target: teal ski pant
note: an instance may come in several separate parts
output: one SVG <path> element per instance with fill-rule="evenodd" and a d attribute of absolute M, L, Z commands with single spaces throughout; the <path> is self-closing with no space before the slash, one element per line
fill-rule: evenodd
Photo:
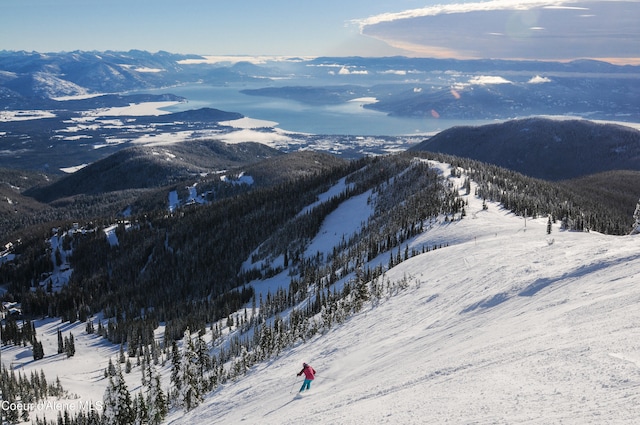
<path fill-rule="evenodd" d="M 305 389 L 308 390 L 310 389 L 310 385 L 312 381 L 313 380 L 307 379 L 305 379 L 299 391 L 300 392 L 304 391 Z"/>

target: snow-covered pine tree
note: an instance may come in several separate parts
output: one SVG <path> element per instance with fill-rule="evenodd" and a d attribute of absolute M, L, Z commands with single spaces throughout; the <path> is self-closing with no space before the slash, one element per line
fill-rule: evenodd
<path fill-rule="evenodd" d="M 199 383 L 199 393 L 203 394 L 207 392 L 209 388 L 208 387 L 209 381 L 206 376 L 211 367 L 211 359 L 208 352 L 208 347 L 204 339 L 204 331 L 200 331 L 195 340 L 194 346 L 197 359 L 197 375 Z"/>
<path fill-rule="evenodd" d="M 67 357 L 71 357 L 75 355 L 75 346 L 74 337 L 72 333 L 70 333 L 69 337 L 64 337 L 64 342 L 63 347 L 65 354 L 66 352 Z"/>
<path fill-rule="evenodd" d="M 139 391 L 138 396 L 134 397 L 133 408 L 135 415 L 134 425 L 145 425 L 149 424 L 149 417 L 148 406 L 143 395 Z"/>
<path fill-rule="evenodd" d="M 105 425 L 114 424 L 117 411 L 117 401 L 115 393 L 115 385 L 114 381 L 113 376 L 109 375 L 108 380 L 109 378 L 103 397 L 103 421 Z"/>
<path fill-rule="evenodd" d="M 109 360 L 108 365 L 106 370 L 107 374 L 108 375 L 106 376 L 113 377 L 116 375 L 116 369 L 113 362 L 111 358 L 109 358 Z"/>
<path fill-rule="evenodd" d="M 122 343 L 120 344 L 119 355 L 119 363 L 123 364 L 127 361 L 126 360 L 124 353 L 124 347 Z"/>
<path fill-rule="evenodd" d="M 152 425 L 158 425 L 163 421 L 167 414 L 168 410 L 167 401 L 164 393 L 161 387 L 160 375 L 155 372 L 155 368 L 151 375 L 147 401 L 149 424 Z"/>
<path fill-rule="evenodd" d="M 182 362 L 180 372 L 180 379 L 182 383 L 182 387 L 179 393 L 180 402 L 185 411 L 189 411 L 198 406 L 204 398 L 201 392 L 201 386 L 198 368 L 198 358 L 189 328 L 184 332 Z"/>
<path fill-rule="evenodd" d="M 147 407 L 148 423 L 152 425 L 158 425 L 164 419 L 167 414 L 167 399 L 165 396 L 160 383 L 160 376 L 156 370 L 155 366 L 152 362 L 148 350 L 143 358 L 142 367 L 142 386 L 146 387 L 146 401 Z"/>
<path fill-rule="evenodd" d="M 634 220 L 634 224 L 632 230 L 631 229 L 631 234 L 640 234 L 640 200 L 639 200 L 636 206 L 636 208 L 633 215 Z"/>
<path fill-rule="evenodd" d="M 2 396 L 2 403 L 9 406 L 18 401 L 17 392 L 18 387 L 13 368 L 11 371 L 10 378 L 9 375 L 4 375 L 7 373 L 6 368 L 2 367 L 3 377 L 3 383 L 5 383 Z M 18 423 L 19 415 L 19 409 L 2 408 L 3 424 L 5 419 L 10 424 Z"/>
<path fill-rule="evenodd" d="M 117 363 L 115 377 L 109 377 L 109 381 L 103 399 L 104 404 L 103 417 L 105 425 L 130 425 L 134 423 L 135 417 L 132 405 L 131 395 L 124 380 L 120 363 Z"/>

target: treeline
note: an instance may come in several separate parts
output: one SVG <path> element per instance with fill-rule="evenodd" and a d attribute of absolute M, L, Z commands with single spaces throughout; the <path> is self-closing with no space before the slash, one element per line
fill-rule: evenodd
<path fill-rule="evenodd" d="M 300 268 L 307 242 L 317 233 L 325 217 L 345 200 L 368 191 L 375 213 L 363 224 L 354 241 L 342 241 L 337 248 L 355 244 L 367 252 L 366 259 L 394 249 L 429 225 L 429 218 L 443 213 L 451 220 L 466 215 L 465 206 L 452 187 L 441 187 L 438 174 L 426 164 L 428 158 L 452 164 L 455 172 L 462 170 L 479 185 L 476 194 L 485 199 L 499 202 L 517 214 L 535 217 L 550 215 L 571 230 L 592 230 L 613 234 L 627 234 L 632 220 L 571 191 L 561 184 L 532 179 L 511 171 L 476 161 L 437 154 L 414 152 L 359 160 L 292 181 L 227 197 L 203 206 L 187 206 L 169 215 L 164 209 L 131 219 L 127 227 L 123 221 L 116 230 L 118 245 L 110 246 L 102 230 L 110 221 L 94 219 L 92 228 L 66 237 L 64 241 L 73 252 L 70 260 L 73 274 L 68 285 L 56 294 L 36 284 L 54 269 L 50 252 L 42 249 L 42 241 L 49 237 L 50 227 L 42 226 L 25 238 L 17 250 L 18 260 L 1 265 L 0 283 L 9 286 L 8 300 L 21 302 L 24 313 L 30 316 L 60 317 L 66 321 L 84 320 L 101 310 L 110 321 L 100 333 L 115 343 L 147 344 L 159 322 L 167 322 L 167 341 L 182 337 L 185 328 L 198 329 L 227 315 L 254 299 L 253 289 L 245 284 L 253 279 L 277 273 L 284 267 Z M 346 177 L 345 190 L 305 214 L 297 214 L 332 184 Z M 247 257 L 256 262 L 258 268 L 241 269 Z M 284 256 L 284 264 L 272 265 L 279 256 Z M 72 223 L 56 223 L 62 229 Z"/>
<path fill-rule="evenodd" d="M 102 310 L 111 321 L 104 334 L 114 343 L 146 341 L 160 322 L 167 322 L 167 340 L 182 337 L 185 328 L 198 329 L 233 312 L 251 300 L 254 290 L 243 285 L 257 275 L 253 270 L 239 272 L 243 261 L 250 256 L 252 250 L 291 219 L 305 206 L 313 202 L 316 196 L 353 168 L 352 164 L 343 164 L 328 171 L 281 184 L 218 200 L 207 205 L 185 207 L 170 215 L 164 209 L 145 216 L 131 218 L 131 230 L 126 230 L 123 222 L 116 231 L 118 246 L 110 246 L 97 220 L 85 231 L 73 233 L 66 242 L 74 252 L 70 259 L 73 274 L 68 285 L 58 292 L 51 292 L 37 285 L 43 275 L 52 272 L 51 252 L 42 249 L 42 242 L 51 236 L 43 229 L 30 240 L 23 242 L 17 260 L 2 266 L 1 282 L 9 286 L 12 300 L 21 302 L 23 313 L 29 316 L 61 317 L 66 321 L 84 321 L 94 313 Z"/>
<path fill-rule="evenodd" d="M 565 229 L 577 231 L 594 231 L 614 235 L 623 235 L 628 233 L 633 222 L 632 216 L 615 204 L 603 202 L 601 197 L 594 197 L 582 188 L 576 191 L 571 182 L 553 182 L 531 178 L 507 169 L 473 160 L 441 154 L 425 153 L 426 157 L 451 164 L 452 166 L 461 168 L 478 186 L 476 195 L 484 199 L 501 203 L 505 208 L 520 216 L 541 217 L 551 216 L 553 222 L 560 221 Z"/>
<path fill-rule="evenodd" d="M 21 324 L 18 323 L 13 316 L 9 316 L 4 322 L 4 324 L 0 323 L 0 333 L 2 336 L 1 341 L 2 345 L 7 345 L 11 344 L 17 346 L 24 346 L 31 345 L 34 360 L 38 360 L 44 358 L 45 353 L 41 342 L 37 340 L 36 333 L 35 324 L 29 320 L 22 320 Z M 73 342 L 73 337 L 71 334 L 71 339 Z M 75 352 L 75 348 L 73 348 L 73 353 Z"/>

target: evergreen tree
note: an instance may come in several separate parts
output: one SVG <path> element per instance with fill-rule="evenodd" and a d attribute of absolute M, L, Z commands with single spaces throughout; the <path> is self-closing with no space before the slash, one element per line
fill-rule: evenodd
<path fill-rule="evenodd" d="M 95 332 L 95 328 L 93 322 L 89 317 L 86 322 L 86 326 L 85 329 L 87 333 L 88 334 L 92 334 Z"/>
<path fill-rule="evenodd" d="M 63 348 L 65 353 L 66 353 L 67 357 L 71 357 L 75 355 L 75 345 L 74 338 L 72 333 L 70 333 L 70 336 L 64 338 Z"/>
<path fill-rule="evenodd" d="M 208 351 L 208 347 L 204 339 L 204 331 L 200 331 L 195 341 L 195 350 L 197 358 L 197 365 L 198 375 L 202 384 L 207 380 L 204 378 L 206 373 L 210 368 L 211 364 L 211 360 Z M 205 392 L 206 388 L 201 388 L 201 392 Z"/>
<path fill-rule="evenodd" d="M 365 278 L 361 267 L 359 265 L 356 271 L 356 277 L 354 299 L 354 311 L 360 311 L 362 308 L 364 303 L 369 300 L 370 296 L 369 291 L 369 287 L 368 283 Z"/>
<path fill-rule="evenodd" d="M 6 389 L 3 389 L 3 394 L 2 400 L 9 405 L 17 401 L 16 398 L 17 397 L 16 390 L 17 383 L 15 380 L 15 376 L 12 371 L 10 380 L 6 386 Z M 18 409 L 11 409 L 3 408 L 2 413 L 7 422 L 13 424 L 18 422 L 19 417 L 19 413 Z"/>
<path fill-rule="evenodd" d="M 170 380 L 172 386 L 176 391 L 176 392 L 180 393 L 183 384 L 181 371 L 182 367 L 182 357 L 177 345 L 175 339 L 172 343 L 172 351 L 171 355 L 172 367 L 171 373 Z M 175 404 L 179 404 L 178 400 L 174 399 Z"/>
<path fill-rule="evenodd" d="M 118 409 L 117 398 L 115 390 L 115 386 L 114 377 L 110 375 L 108 378 L 108 382 L 103 397 L 103 421 L 105 425 L 116 425 L 116 417 L 118 413 Z"/>
<path fill-rule="evenodd" d="M 167 414 L 167 401 L 164 392 L 162 391 L 161 384 L 160 375 L 155 372 L 155 368 L 151 365 L 149 376 L 149 387 L 147 399 L 148 415 L 150 425 L 158 425 L 163 421 Z"/>
<path fill-rule="evenodd" d="M 41 394 L 44 399 L 48 396 L 48 386 L 46 378 L 43 370 L 41 368 L 39 382 L 40 382 L 41 390 Z"/>
<path fill-rule="evenodd" d="M 109 381 L 103 398 L 104 404 L 104 411 L 103 416 L 105 425 L 132 425 L 135 420 L 131 395 L 124 380 L 121 368 L 119 363 L 117 363 L 117 368 L 115 377 L 109 377 Z"/>
<path fill-rule="evenodd" d="M 37 340 L 34 335 L 33 342 L 33 356 L 34 360 L 38 360 L 44 358 L 44 352 L 43 348 L 42 343 Z"/>
<path fill-rule="evenodd" d="M 633 227 L 631 231 L 631 234 L 640 234 L 640 199 L 637 204 L 633 215 L 634 221 Z"/>
<path fill-rule="evenodd" d="M 149 414 L 148 407 L 143 395 L 139 392 L 137 396 L 134 400 L 134 408 L 135 416 L 134 425 L 145 425 L 149 424 Z"/>
<path fill-rule="evenodd" d="M 124 353 L 124 349 L 123 344 L 120 344 L 119 357 L 119 363 L 123 364 L 127 361 L 126 360 Z"/>
<path fill-rule="evenodd" d="M 168 401 L 161 386 L 161 379 L 160 375 L 154 372 L 150 382 L 148 398 L 149 414 L 149 419 L 151 424 L 160 424 L 166 416 L 168 412 Z"/>
<path fill-rule="evenodd" d="M 64 342 L 62 334 L 62 333 L 59 328 L 57 332 L 58 344 L 58 354 L 61 354 L 65 352 L 64 346 Z"/>
<path fill-rule="evenodd" d="M 198 406 L 202 400 L 203 395 L 200 390 L 202 386 L 199 378 L 198 369 L 198 356 L 188 327 L 184 332 L 183 347 L 183 352 L 180 373 L 180 379 L 182 383 L 182 387 L 179 392 L 180 404 L 187 412 Z"/>
<path fill-rule="evenodd" d="M 111 358 L 109 358 L 109 360 L 107 368 L 107 376 L 112 377 L 114 377 L 116 374 L 116 369 L 113 362 Z"/>

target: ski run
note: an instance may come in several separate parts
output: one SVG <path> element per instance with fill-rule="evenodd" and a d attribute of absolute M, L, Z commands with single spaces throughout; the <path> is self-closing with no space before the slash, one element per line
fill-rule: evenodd
<path fill-rule="evenodd" d="M 395 294 L 370 303 L 345 322 L 281 352 L 278 356 L 251 367 L 243 377 L 227 382 L 208 394 L 194 410 L 170 409 L 165 422 L 171 424 L 557 424 L 634 424 L 640 415 L 640 236 L 613 236 L 563 231 L 555 224 L 548 235 L 546 218 L 523 219 L 490 202 L 486 210 L 471 190 L 465 219 L 450 222 L 440 221 L 410 241 L 409 247 L 441 244 L 445 247 L 417 255 L 386 271 L 385 280 L 405 283 Z M 30 347 L 2 347 L 2 362 L 25 374 L 43 369 L 51 382 L 57 375 L 69 396 L 35 414 L 56 419 L 56 409 L 101 402 L 108 382 L 103 373 L 110 359 L 117 360 L 120 349 L 98 336 L 84 333 L 85 323 L 61 323 L 57 318 L 37 321 L 37 339 L 44 344 L 45 358 L 34 362 Z M 348 200 L 328 216 L 308 252 L 327 252 L 371 213 L 364 194 Z M 288 287 L 290 277 L 285 272 L 254 284 L 257 293 L 273 292 L 279 287 Z M 75 335 L 76 355 L 70 358 L 57 354 L 57 330 Z M 297 395 L 303 379 L 296 376 L 305 361 L 318 372 L 309 392 Z M 142 389 L 139 366 L 124 377 L 133 396 Z M 171 361 L 159 368 L 164 388 L 168 390 Z M 385 264 L 390 256 L 386 252 L 373 261 Z M 449 166 L 438 164 L 445 176 Z M 157 331 L 158 341 L 162 341 L 162 327 Z"/>

